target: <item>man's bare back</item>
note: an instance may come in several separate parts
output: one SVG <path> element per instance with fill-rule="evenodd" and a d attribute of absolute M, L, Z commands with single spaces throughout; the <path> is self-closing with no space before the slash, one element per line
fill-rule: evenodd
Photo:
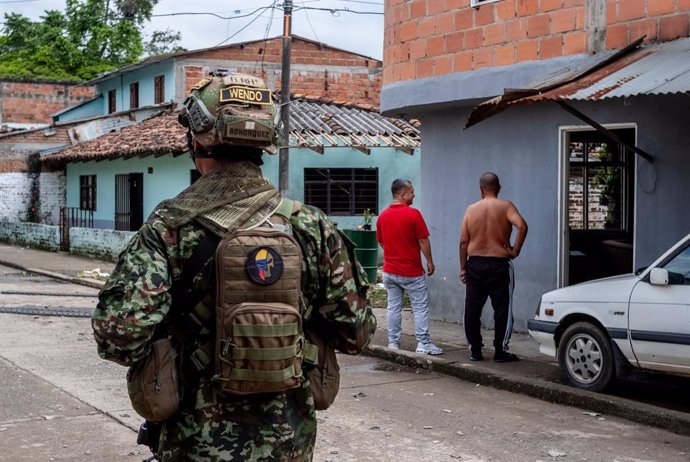
<path fill-rule="evenodd" d="M 468 256 L 486 256 L 512 258 L 510 240 L 512 230 L 512 223 L 508 217 L 511 212 L 518 213 L 515 207 L 511 202 L 493 198 L 485 198 L 469 206 L 465 214 L 463 230 L 466 231 L 468 244 Z"/>
<path fill-rule="evenodd" d="M 497 176 L 491 172 L 484 175 L 480 181 L 481 200 L 469 206 L 465 213 L 461 227 L 460 244 L 460 261 L 461 269 L 460 278 L 463 283 L 465 282 L 465 269 L 467 260 L 470 256 L 507 258 L 514 259 L 519 255 L 529 227 L 512 202 L 497 198 L 500 187 Z M 511 236 L 513 226 L 517 231 L 514 244 L 511 246 Z M 487 175 L 489 182 L 482 184 Z"/>

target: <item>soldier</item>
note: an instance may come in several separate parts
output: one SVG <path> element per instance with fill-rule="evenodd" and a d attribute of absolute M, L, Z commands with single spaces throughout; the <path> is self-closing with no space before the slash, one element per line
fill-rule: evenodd
<path fill-rule="evenodd" d="M 213 348 L 216 340 L 216 305 L 217 289 L 215 253 L 197 265 L 200 269 L 191 277 L 183 276 L 209 235 L 223 236 L 235 230 L 277 225 L 266 223 L 286 202 L 261 174 L 262 149 L 274 154 L 278 132 L 273 97 L 261 79 L 246 75 L 232 74 L 204 79 L 195 86 L 180 112 L 180 121 L 187 129 L 191 156 L 202 177 L 175 198 L 160 203 L 120 256 L 118 263 L 99 296 L 92 323 L 100 357 L 129 367 L 146 359 L 156 338 L 169 337 L 177 349 L 182 395 L 177 412 L 161 424 L 160 441 L 154 453 L 164 461 L 309 461 L 312 457 L 316 433 L 315 407 L 308 380 L 298 374 L 298 386 L 285 391 L 242 395 L 219 392 Z M 362 352 L 374 333 L 377 322 L 368 304 L 366 278 L 360 265 L 356 262 L 352 245 L 320 209 L 289 201 L 287 228 L 301 248 L 301 291 L 298 304 L 306 329 L 317 331 L 336 349 L 349 355 Z M 253 255 L 255 265 L 246 267 L 251 279 L 268 284 L 283 272 L 281 256 L 270 252 Z M 195 316 L 189 316 L 189 306 L 194 306 Z M 256 290 L 272 290 L 269 285 Z M 179 308 L 181 299 L 187 306 Z"/>

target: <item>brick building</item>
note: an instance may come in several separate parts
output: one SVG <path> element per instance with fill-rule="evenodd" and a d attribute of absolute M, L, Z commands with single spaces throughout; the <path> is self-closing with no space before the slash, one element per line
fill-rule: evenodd
<path fill-rule="evenodd" d="M 646 264 L 690 230 L 690 214 L 678 214 L 690 193 L 690 165 L 686 160 L 689 143 L 684 122 L 690 115 L 686 93 L 690 88 L 690 3 L 686 0 L 385 0 L 384 66 L 381 105 L 382 113 L 421 119 L 424 156 L 420 161 L 424 196 L 420 205 L 431 227 L 435 246 L 434 252 L 449 256 L 436 263 L 438 276 L 430 279 L 431 314 L 438 319 L 462 320 L 464 287 L 457 282 L 459 225 L 466 207 L 478 199 L 478 177 L 486 171 L 496 171 L 503 183 L 502 195 L 514 201 L 531 226 L 523 254 L 515 263 L 517 280 L 514 303 L 515 329 L 523 330 L 543 292 L 590 278 L 626 272 Z M 491 326 L 489 309 L 482 321 Z M 454 202 L 449 211 L 449 190 Z"/>
<path fill-rule="evenodd" d="M 52 114 L 90 99 L 94 97 L 94 87 L 89 85 L 84 86 L 73 83 L 41 81 L 32 81 L 20 79 L 0 78 L 0 125 L 9 125 L 15 127 L 27 126 L 39 124 L 50 124 L 52 120 Z"/>

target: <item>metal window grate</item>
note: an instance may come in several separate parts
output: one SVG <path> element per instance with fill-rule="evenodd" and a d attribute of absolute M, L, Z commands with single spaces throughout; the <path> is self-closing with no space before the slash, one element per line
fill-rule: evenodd
<path fill-rule="evenodd" d="M 96 175 L 83 175 L 79 177 L 80 181 L 80 209 L 85 210 L 92 211 L 96 210 L 97 201 L 96 192 L 97 194 Z"/>
<path fill-rule="evenodd" d="M 318 207 L 328 214 L 345 216 L 360 215 L 367 209 L 371 210 L 373 214 L 378 214 L 378 168 L 305 168 L 304 175 L 305 203 Z"/>

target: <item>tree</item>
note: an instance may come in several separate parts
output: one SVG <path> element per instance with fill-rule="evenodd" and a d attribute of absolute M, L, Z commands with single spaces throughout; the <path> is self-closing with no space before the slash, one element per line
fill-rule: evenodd
<path fill-rule="evenodd" d="M 17 13 L 5 14 L 4 35 L 0 35 L 0 76 L 23 77 L 37 79 L 51 79 L 77 81 L 92 79 L 101 73 L 139 61 L 144 52 L 142 30 L 145 23 L 150 20 L 153 8 L 160 0 L 67 0 L 65 11 L 49 10 L 36 23 Z M 180 40 L 180 34 L 169 31 L 155 33 L 146 48 L 175 50 L 176 42 Z"/>
<path fill-rule="evenodd" d="M 153 32 L 150 40 L 145 44 L 144 49 L 147 56 L 154 56 L 169 53 L 175 53 L 183 51 L 186 51 L 186 49 L 176 44 L 181 40 L 181 33 L 178 31 L 173 31 L 168 29 L 164 31 L 155 31 Z"/>

